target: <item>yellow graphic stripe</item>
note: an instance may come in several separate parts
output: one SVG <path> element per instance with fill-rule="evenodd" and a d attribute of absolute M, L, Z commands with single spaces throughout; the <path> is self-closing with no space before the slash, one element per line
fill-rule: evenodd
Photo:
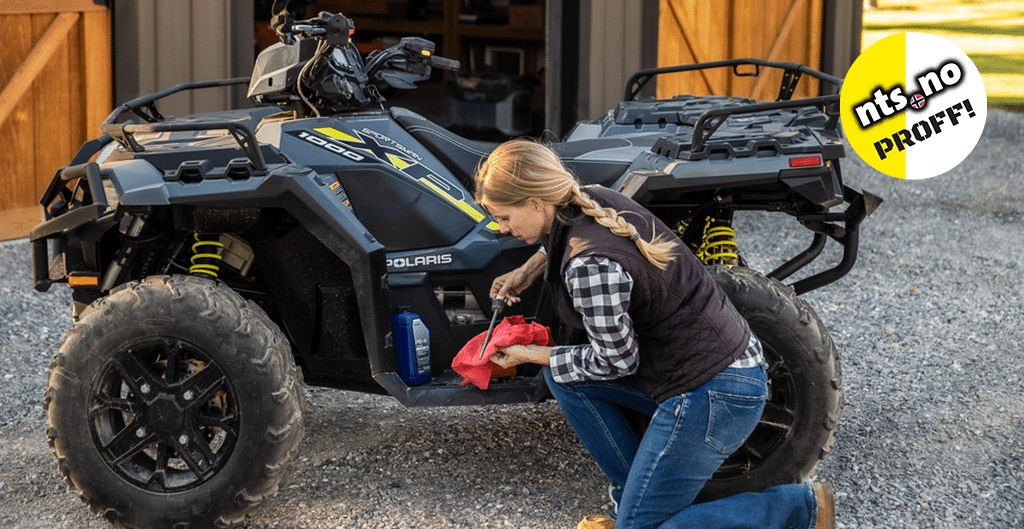
<path fill-rule="evenodd" d="M 477 222 L 483 221 L 486 217 L 483 213 L 477 210 L 463 200 L 458 200 L 446 193 L 435 185 L 425 179 L 418 180 L 448 200 Z M 331 127 L 314 128 L 315 131 L 335 139 L 364 143 L 361 139 L 345 133 Z M 413 164 L 399 157 L 388 154 L 388 160 L 395 167 L 400 170 L 404 170 Z M 486 227 L 493 231 L 500 231 L 500 226 L 495 222 L 489 222 Z M 375 156 L 371 150 L 365 149 L 365 151 L 372 156 Z"/>
<path fill-rule="evenodd" d="M 420 179 L 419 181 L 450 201 L 458 207 L 465 213 L 477 222 L 483 221 L 486 217 L 483 213 L 477 210 L 463 200 L 457 200 L 453 197 L 443 191 L 435 185 L 425 179 Z M 500 226 L 494 221 L 487 223 L 487 228 L 496 231 L 500 230 Z"/>
<path fill-rule="evenodd" d="M 403 170 L 413 164 L 397 156 L 391 154 L 387 154 L 388 158 L 393 166 L 400 170 Z"/>
<path fill-rule="evenodd" d="M 322 127 L 320 128 L 315 128 L 314 130 L 325 135 L 336 139 L 359 142 L 360 143 L 364 142 L 358 138 L 337 130 L 331 127 Z"/>

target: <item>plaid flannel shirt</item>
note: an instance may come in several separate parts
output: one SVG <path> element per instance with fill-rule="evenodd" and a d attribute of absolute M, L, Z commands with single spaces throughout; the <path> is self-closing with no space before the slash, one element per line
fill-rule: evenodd
<path fill-rule="evenodd" d="M 631 375 L 637 371 L 639 360 L 638 347 L 633 328 L 633 322 L 628 312 L 633 279 L 618 263 L 603 256 L 574 257 L 567 268 L 564 279 L 573 302 L 574 309 L 582 315 L 583 324 L 589 338 L 590 344 L 554 347 L 550 356 L 550 365 L 554 380 L 561 383 L 577 382 L 591 380 L 611 380 Z M 735 368 L 749 368 L 765 364 L 760 341 L 751 332 L 751 340 L 743 356 L 729 366 Z"/>

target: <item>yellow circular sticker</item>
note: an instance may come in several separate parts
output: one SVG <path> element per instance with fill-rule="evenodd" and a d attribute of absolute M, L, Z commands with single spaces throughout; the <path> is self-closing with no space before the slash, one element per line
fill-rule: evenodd
<path fill-rule="evenodd" d="M 975 147 L 983 131 L 987 112 L 987 97 L 980 73 L 967 55 L 949 41 L 933 35 L 921 33 L 902 33 L 885 38 L 872 45 L 859 56 L 847 73 L 840 96 L 842 126 L 851 146 L 870 165 L 884 174 L 900 179 L 925 179 L 947 172 L 964 160 Z"/>

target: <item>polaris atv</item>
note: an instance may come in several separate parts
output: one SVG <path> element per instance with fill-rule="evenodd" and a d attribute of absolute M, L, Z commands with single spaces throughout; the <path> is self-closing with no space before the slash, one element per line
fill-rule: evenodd
<path fill-rule="evenodd" d="M 493 380 L 486 390 L 463 384 L 450 365 L 463 345 L 486 329 L 493 313 L 488 295 L 492 279 L 524 263 L 538 248 L 502 233 L 472 197 L 474 169 L 495 146 L 462 138 L 406 109 L 383 106 L 382 88 L 412 88 L 435 68 L 457 71 L 459 63 L 433 55 L 433 43 L 414 37 L 363 58 L 350 42 L 351 20 L 323 12 L 303 22 L 279 15 L 273 24 L 283 40 L 260 53 L 251 78 L 184 84 L 123 104 L 101 126 L 102 136 L 85 144 L 68 165 L 57 172 L 41 200 L 48 219 L 32 231 L 35 287 L 42 292 L 58 282 L 71 285 L 75 320 L 52 363 L 44 402 L 50 419 L 47 434 L 63 475 L 87 504 L 119 528 L 234 526 L 281 488 L 297 455 L 304 427 L 303 384 L 391 395 L 409 407 L 536 403 L 550 395 L 536 366 L 520 366 L 515 375 Z M 815 312 L 797 295 L 833 282 L 850 270 L 857 254 L 859 225 L 881 199 L 844 186 L 839 161 L 845 154 L 835 108 L 839 95 L 789 100 L 803 74 L 838 87 L 842 80 L 799 65 L 758 60 L 735 60 L 639 72 L 630 79 L 625 100 L 599 119 L 581 122 L 561 141 L 551 145 L 584 184 L 610 187 L 630 196 L 666 221 L 704 262 L 763 341 L 769 364 L 770 396 L 759 427 L 705 487 L 702 500 L 806 479 L 833 444 L 843 405 L 838 352 Z M 682 96 L 664 100 L 637 98 L 643 87 L 658 74 L 729 67 L 735 75 L 756 75 L 773 68 L 785 71 L 778 101 L 763 103 L 744 98 Z M 809 230 L 809 248 L 766 275 L 748 268 L 737 249 L 731 224 L 735 211 L 776 211 L 790 216 Z M 176 92 L 246 83 L 255 108 L 164 118 L 154 103 Z M 536 285 L 508 313 L 548 325 L 561 345 L 583 339 L 558 323 L 542 285 Z M 814 260 L 831 239 L 844 250 L 840 263 L 787 286 L 781 282 Z M 117 121 L 131 111 L 143 122 Z"/>

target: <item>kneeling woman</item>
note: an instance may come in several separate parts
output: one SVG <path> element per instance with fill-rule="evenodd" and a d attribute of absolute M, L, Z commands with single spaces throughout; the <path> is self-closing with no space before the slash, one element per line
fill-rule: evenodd
<path fill-rule="evenodd" d="M 548 384 L 566 417 L 602 470 L 610 477 L 615 521 L 588 516 L 579 526 L 630 528 L 677 527 L 833 527 L 834 521 L 831 487 L 816 483 L 785 485 L 696 505 L 692 501 L 722 462 L 745 441 L 759 421 L 766 397 L 765 364 L 759 340 L 694 255 L 686 250 L 674 233 L 650 212 L 626 197 L 605 188 L 582 188 L 550 149 L 533 141 L 516 140 L 500 145 L 480 167 L 476 176 L 476 197 L 506 232 L 530 243 L 541 242 L 543 249 L 519 268 L 495 279 L 490 294 L 518 302 L 518 294 L 543 275 L 550 286 L 557 314 L 563 322 L 586 331 L 590 343 L 576 346 L 510 346 L 491 359 L 506 367 L 529 362 L 544 365 Z M 622 411 L 629 408 L 654 417 L 642 439 L 638 439 Z"/>

